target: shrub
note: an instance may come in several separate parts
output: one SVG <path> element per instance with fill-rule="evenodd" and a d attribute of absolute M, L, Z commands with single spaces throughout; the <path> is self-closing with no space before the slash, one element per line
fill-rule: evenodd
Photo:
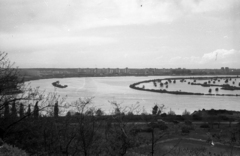
<path fill-rule="evenodd" d="M 201 128 L 210 128 L 209 124 L 203 123 L 205 124 L 201 124 L 200 127 Z"/>
<path fill-rule="evenodd" d="M 28 154 L 24 151 L 16 147 L 10 146 L 12 145 L 4 144 L 3 145 L 0 149 L 0 155 L 3 156 L 28 156 Z"/>
<path fill-rule="evenodd" d="M 186 120 L 185 123 L 185 125 L 190 125 L 188 126 L 192 125 L 192 122 L 188 120 Z"/>
<path fill-rule="evenodd" d="M 202 119 L 203 118 L 199 115 L 195 114 L 192 116 L 194 121 L 201 121 Z"/>
<path fill-rule="evenodd" d="M 168 127 L 166 124 L 159 124 L 159 127 L 157 127 L 161 130 L 165 130 L 169 128 Z"/>
<path fill-rule="evenodd" d="M 163 117 L 166 117 L 167 115 L 168 114 L 164 113 L 159 116 Z"/>
<path fill-rule="evenodd" d="M 157 128 L 161 130 L 165 130 L 169 128 L 168 127 L 164 121 L 160 121 L 162 122 L 152 122 L 148 124 L 148 128 Z"/>
<path fill-rule="evenodd" d="M 181 128 L 182 135 L 183 134 L 189 134 L 191 129 L 190 127 L 185 126 Z"/>
<path fill-rule="evenodd" d="M 222 115 L 218 117 L 220 118 L 219 119 L 224 121 L 228 121 L 230 119 L 226 116 Z"/>
<path fill-rule="evenodd" d="M 174 118 L 179 121 L 184 121 L 186 119 L 184 118 L 180 115 L 176 115 Z"/>
<path fill-rule="evenodd" d="M 175 124 L 179 124 L 179 121 L 175 120 L 171 121 Z"/>

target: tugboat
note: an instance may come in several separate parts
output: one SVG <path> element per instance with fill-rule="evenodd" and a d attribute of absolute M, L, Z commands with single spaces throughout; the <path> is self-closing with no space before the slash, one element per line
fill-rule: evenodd
<path fill-rule="evenodd" d="M 55 81 L 57 82 L 53 82 L 52 85 L 55 87 L 61 88 L 65 88 L 69 86 L 65 85 L 62 85 L 58 82 L 60 81 Z"/>

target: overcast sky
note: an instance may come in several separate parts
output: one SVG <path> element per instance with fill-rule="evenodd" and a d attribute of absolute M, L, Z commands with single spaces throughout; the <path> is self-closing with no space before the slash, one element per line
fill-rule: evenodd
<path fill-rule="evenodd" d="M 21 68 L 51 67 L 58 68 L 109 68 L 178 68 L 219 68 L 223 66 L 233 68 L 240 68 L 240 0 L 37 0 L 0 0 L 0 50 L 8 53 L 11 61 Z"/>

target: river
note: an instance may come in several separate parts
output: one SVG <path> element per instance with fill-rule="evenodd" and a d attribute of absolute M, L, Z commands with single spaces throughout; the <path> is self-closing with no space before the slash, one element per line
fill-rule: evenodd
<path fill-rule="evenodd" d="M 113 111 L 113 107 L 110 102 L 113 101 L 120 103 L 122 108 L 126 108 L 135 105 L 139 106 L 136 112 L 144 112 L 151 113 L 152 107 L 156 104 L 164 104 L 166 114 L 171 109 L 177 114 L 181 114 L 186 109 L 191 112 L 201 109 L 220 109 L 235 110 L 240 111 L 240 97 L 224 96 L 208 96 L 186 95 L 181 95 L 163 94 L 136 90 L 129 88 L 130 84 L 141 81 L 155 79 L 170 78 L 174 76 L 153 76 L 143 77 L 125 76 L 123 77 L 92 77 L 80 78 L 46 79 L 30 81 L 30 85 L 33 87 L 40 87 L 40 90 L 45 90 L 46 93 L 51 92 L 55 92 L 62 96 L 67 96 L 66 102 L 71 102 L 75 101 L 79 98 L 95 97 L 92 102 L 92 106 L 99 108 L 103 110 L 108 113 Z M 68 88 L 57 88 L 53 87 L 52 82 L 54 82 L 59 80 L 62 85 L 68 85 Z M 202 89 L 208 91 L 203 86 Z M 169 84 L 169 90 L 171 88 Z M 175 87 L 179 89 L 181 88 Z M 238 84 L 239 82 L 235 83 Z"/>

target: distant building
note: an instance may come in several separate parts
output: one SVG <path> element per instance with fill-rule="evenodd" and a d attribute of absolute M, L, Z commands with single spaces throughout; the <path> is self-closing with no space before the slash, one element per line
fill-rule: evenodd
<path fill-rule="evenodd" d="M 128 67 L 125 68 L 125 73 L 128 74 Z"/>

